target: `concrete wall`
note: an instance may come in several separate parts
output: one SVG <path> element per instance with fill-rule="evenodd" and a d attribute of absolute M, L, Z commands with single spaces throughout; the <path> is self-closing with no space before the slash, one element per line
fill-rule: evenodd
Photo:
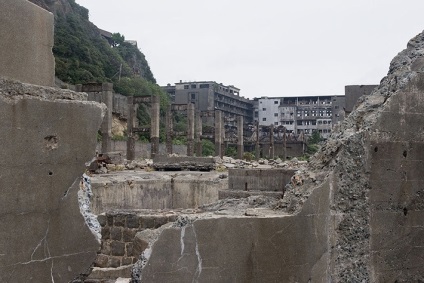
<path fill-rule="evenodd" d="M 135 155 L 136 159 L 143 158 L 150 158 L 151 145 L 149 143 L 135 142 Z M 111 152 L 121 152 L 122 156 L 126 156 L 127 141 L 111 141 Z M 180 155 L 187 155 L 187 147 L 184 145 L 173 145 L 173 152 Z M 162 155 L 166 154 L 166 144 L 159 144 L 159 154 Z M 101 152 L 101 143 L 99 143 L 97 147 L 98 152 Z"/>
<path fill-rule="evenodd" d="M 372 282 L 418 282 L 423 279 L 424 269 L 424 199 L 423 195 L 424 175 L 424 143 L 422 137 L 422 125 L 424 125 L 424 109 L 423 86 L 424 76 L 420 75 L 419 79 L 413 81 L 409 87 L 392 98 L 374 128 L 379 130 L 371 135 L 369 147 L 370 181 L 370 253 Z M 379 133 L 385 133 L 384 137 Z"/>
<path fill-rule="evenodd" d="M 155 175 L 141 172 L 139 174 L 131 172 L 131 176 L 115 178 L 99 177 L 93 176 L 92 181 L 93 198 L 92 203 L 92 209 L 95 214 L 99 214 L 105 212 L 116 209 L 156 209 L 179 208 L 194 208 L 204 204 L 210 203 L 218 200 L 218 190 L 226 189 L 228 185 L 226 179 L 219 179 L 217 173 L 193 172 L 189 173 L 169 174 L 164 173 Z"/>
<path fill-rule="evenodd" d="M 368 95 L 379 85 L 347 85 L 349 86 L 345 86 L 345 108 L 346 114 L 348 114 L 352 112 L 359 98 L 360 97 L 364 95 Z"/>
<path fill-rule="evenodd" d="M 332 223 L 329 210 L 330 206 L 330 186 L 328 182 L 315 190 L 303 207 L 303 211 L 296 215 L 271 217 L 238 217 L 206 218 L 196 220 L 191 224 L 181 227 L 170 228 L 163 230 L 158 239 L 153 245 L 151 255 L 141 274 L 142 282 L 277 282 L 328 282 L 328 271 L 327 266 L 329 258 L 328 240 L 332 230 Z"/>
<path fill-rule="evenodd" d="M 97 103 L 76 100 L 87 99 L 85 95 L 57 89 L 38 87 L 0 79 L 0 131 L 5 134 L 0 135 L 0 224 L 0 282 L 68 282 L 80 273 L 86 271 L 95 258 L 99 246 L 97 240 L 86 224 L 80 212 L 77 195 L 82 174 L 85 170 L 85 163 L 95 156 L 96 134 L 101 122 L 104 109 Z"/>
<path fill-rule="evenodd" d="M 229 190 L 236 190 L 249 191 L 253 190 L 264 191 L 285 191 L 285 185 L 290 182 L 291 177 L 294 175 L 295 170 L 277 169 L 229 169 L 228 174 L 228 186 Z"/>
<path fill-rule="evenodd" d="M 0 76 L 6 77 L 28 83 L 39 85 L 50 86 L 54 86 L 54 59 L 52 51 L 53 43 L 53 15 L 45 10 L 25 0 L 16 0 L 12 1 L 0 1 Z"/>

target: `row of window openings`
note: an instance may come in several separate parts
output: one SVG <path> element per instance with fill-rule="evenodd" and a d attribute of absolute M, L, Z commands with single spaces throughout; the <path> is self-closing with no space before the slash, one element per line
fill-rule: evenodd
<path fill-rule="evenodd" d="M 305 105 L 314 104 L 318 104 L 318 101 L 311 101 L 313 102 L 307 101 L 298 101 L 298 104 Z M 330 101 L 320 101 L 320 103 L 324 105 L 326 104 L 330 105 L 333 103 Z M 288 101 L 285 103 L 290 104 L 295 104 L 295 101 Z M 279 104 L 280 102 L 279 100 L 275 100 L 274 103 L 275 104 Z M 262 104 L 262 101 L 260 101 L 260 104 Z"/>
<path fill-rule="evenodd" d="M 322 120 L 318 121 L 297 121 L 297 125 L 301 126 L 306 125 L 324 125 L 331 124 L 331 120 Z M 293 121 L 284 121 L 280 123 L 283 125 L 291 125 L 295 122 Z M 267 121 L 267 118 L 262 118 L 262 121 Z M 274 122 L 275 125 L 278 125 L 278 122 Z"/>
<path fill-rule="evenodd" d="M 317 111 L 319 115 L 318 116 L 324 116 L 324 110 L 320 111 L 313 110 L 311 111 L 304 111 L 304 116 L 306 117 L 310 115 L 314 117 L 318 115 L 317 114 Z M 330 116 L 332 115 L 332 111 L 330 110 L 326 110 L 328 111 L 325 111 L 326 116 Z M 302 115 L 302 111 L 297 111 L 297 117 L 301 117 Z M 274 113 L 274 117 L 278 117 L 278 113 Z M 266 108 L 262 108 L 263 111 L 266 111 Z M 294 113 L 290 113 L 290 116 L 294 115 L 292 114 Z M 284 112 L 282 112 L 281 115 L 284 115 Z"/>
<path fill-rule="evenodd" d="M 298 129 L 297 131 L 299 135 L 303 130 L 304 134 L 311 134 L 314 130 L 309 129 L 301 130 Z M 319 133 L 331 133 L 331 130 L 329 129 L 322 129 L 324 130 L 319 130 Z"/>

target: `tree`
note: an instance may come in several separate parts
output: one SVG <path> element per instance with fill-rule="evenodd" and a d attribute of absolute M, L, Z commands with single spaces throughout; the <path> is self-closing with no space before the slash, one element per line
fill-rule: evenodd
<path fill-rule="evenodd" d="M 120 46 L 123 42 L 124 44 L 125 38 L 125 37 L 119 33 L 114 33 L 112 34 L 112 38 L 113 44 L 112 42 L 113 47 L 115 47 Z"/>

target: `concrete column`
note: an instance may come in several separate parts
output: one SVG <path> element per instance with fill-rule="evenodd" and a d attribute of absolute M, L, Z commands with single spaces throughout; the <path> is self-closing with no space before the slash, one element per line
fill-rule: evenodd
<path fill-rule="evenodd" d="M 169 108 L 166 113 L 166 123 L 165 127 L 166 135 L 166 144 L 167 152 L 168 154 L 172 154 L 173 152 L 172 137 L 173 127 L 173 121 L 172 112 L 170 108 Z"/>
<path fill-rule="evenodd" d="M 215 110 L 215 156 L 221 156 L 222 158 L 222 112 L 219 110 Z"/>
<path fill-rule="evenodd" d="M 270 159 L 274 159 L 274 125 L 271 125 L 270 128 L 270 138 L 269 153 L 269 157 Z"/>
<path fill-rule="evenodd" d="M 237 143 L 237 158 L 239 159 L 243 159 L 244 150 L 243 135 L 243 116 L 238 116 L 237 119 L 237 134 L 238 138 Z"/>
<path fill-rule="evenodd" d="M 153 158 L 158 154 L 159 150 L 159 135 L 160 113 L 160 100 L 159 96 L 152 96 L 151 111 L 151 128 L 150 132 L 151 152 L 151 158 Z"/>
<path fill-rule="evenodd" d="M 286 128 L 284 127 L 283 145 L 284 152 L 283 155 L 283 160 L 284 162 L 287 158 L 287 139 Z"/>
<path fill-rule="evenodd" d="M 221 148 L 221 152 L 220 157 L 222 158 L 225 154 L 226 149 L 228 145 L 226 141 L 225 140 L 226 136 L 225 123 L 225 118 L 223 114 L 222 115 L 222 121 L 221 123 L 222 127 L 222 131 Z"/>
<path fill-rule="evenodd" d="M 202 112 L 198 111 L 196 113 L 196 137 L 195 135 L 196 142 L 195 140 L 196 146 L 196 156 L 200 157 L 201 155 L 202 157 L 202 144 L 201 140 L 202 130 L 202 120 L 201 113 Z"/>
<path fill-rule="evenodd" d="M 129 96 L 128 98 L 127 96 L 128 113 L 127 126 L 127 133 L 128 137 L 127 142 L 127 160 L 134 160 L 135 158 L 135 140 L 133 131 L 133 127 L 135 114 L 133 100 L 133 96 Z"/>
<path fill-rule="evenodd" d="M 193 156 L 194 154 L 194 129 L 195 115 L 194 104 L 190 103 L 187 106 L 187 152 L 187 156 Z"/>
<path fill-rule="evenodd" d="M 107 108 L 101 127 L 102 141 L 102 153 L 106 153 L 111 151 L 111 145 L 112 131 L 111 133 L 112 125 L 112 121 L 113 99 L 113 84 L 111 83 L 103 83 L 102 86 L 102 102 L 106 104 Z"/>
<path fill-rule="evenodd" d="M 260 155 L 260 151 L 259 136 L 259 123 L 260 122 L 256 121 L 256 137 L 255 150 L 255 154 L 256 160 L 259 160 Z"/>

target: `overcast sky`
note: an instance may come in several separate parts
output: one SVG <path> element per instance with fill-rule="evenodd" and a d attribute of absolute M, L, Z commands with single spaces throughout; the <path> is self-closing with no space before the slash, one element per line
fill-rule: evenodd
<path fill-rule="evenodd" d="M 344 95 L 344 85 L 361 84 L 377 84 L 386 75 L 391 59 L 406 46 L 408 40 L 424 30 L 424 0 L 300 0 L 296 1 L 276 0 L 216 0 L 212 1 L 192 0 L 75 0 L 81 5 L 89 9 L 91 21 L 100 28 L 112 32 L 120 32 L 126 39 L 137 40 L 138 46 L 144 54 L 159 85 L 184 81 L 214 81 L 228 85 L 233 85 L 241 89 L 241 95 L 249 98 L 265 96 L 332 95 Z"/>

